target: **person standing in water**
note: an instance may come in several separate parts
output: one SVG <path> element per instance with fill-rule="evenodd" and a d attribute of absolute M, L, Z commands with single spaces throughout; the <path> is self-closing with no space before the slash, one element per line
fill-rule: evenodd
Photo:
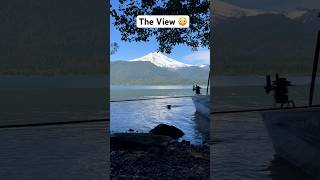
<path fill-rule="evenodd" d="M 193 92 L 194 90 L 196 95 L 200 95 L 201 93 L 201 88 L 202 87 L 198 86 L 198 84 L 194 84 L 196 85 L 193 85 Z"/>

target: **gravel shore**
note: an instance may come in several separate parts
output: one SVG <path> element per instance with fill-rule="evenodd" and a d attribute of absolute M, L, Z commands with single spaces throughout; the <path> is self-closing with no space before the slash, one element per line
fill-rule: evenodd
<path fill-rule="evenodd" d="M 126 140 L 134 139 L 132 144 L 125 143 L 119 136 L 111 138 L 111 152 L 110 156 L 111 162 L 111 180 L 124 179 L 147 180 L 168 179 L 201 179 L 205 180 L 209 179 L 210 161 L 210 153 L 209 146 L 205 144 L 201 145 L 194 145 L 187 141 L 178 142 L 178 141 L 170 138 L 157 136 L 156 138 L 148 133 L 144 134 L 128 133 L 124 135 Z M 148 138 L 153 139 L 157 139 L 158 144 L 151 140 L 147 141 Z"/>

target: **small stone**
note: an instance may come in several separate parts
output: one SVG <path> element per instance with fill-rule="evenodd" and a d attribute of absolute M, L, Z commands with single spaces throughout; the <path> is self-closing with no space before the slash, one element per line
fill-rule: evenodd
<path fill-rule="evenodd" d="M 175 139 L 173 139 L 169 141 L 169 144 L 173 144 L 177 142 L 177 140 Z"/>

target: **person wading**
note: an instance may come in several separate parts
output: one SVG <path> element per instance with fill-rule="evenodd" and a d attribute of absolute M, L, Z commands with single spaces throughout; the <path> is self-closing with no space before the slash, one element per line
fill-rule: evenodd
<path fill-rule="evenodd" d="M 202 87 L 198 86 L 198 84 L 194 85 L 193 86 L 193 92 L 194 90 L 196 95 L 200 95 L 201 93 L 201 88 Z"/>

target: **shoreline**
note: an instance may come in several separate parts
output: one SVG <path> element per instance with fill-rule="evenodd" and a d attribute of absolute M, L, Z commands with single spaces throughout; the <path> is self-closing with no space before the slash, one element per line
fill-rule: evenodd
<path fill-rule="evenodd" d="M 210 167 L 210 149 L 208 144 L 196 145 L 184 140 L 180 142 L 167 136 L 161 135 L 153 135 L 149 133 L 118 133 L 111 136 L 110 141 L 111 179 L 164 179 L 162 178 L 171 179 L 209 179 Z"/>

